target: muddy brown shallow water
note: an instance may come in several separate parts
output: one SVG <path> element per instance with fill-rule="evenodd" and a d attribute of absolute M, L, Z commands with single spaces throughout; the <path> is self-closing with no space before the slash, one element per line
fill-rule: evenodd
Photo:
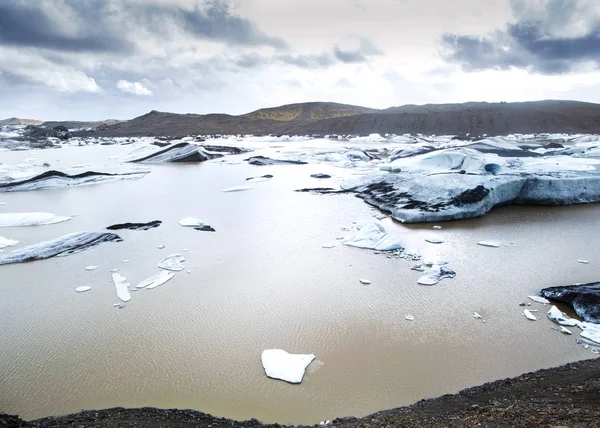
<path fill-rule="evenodd" d="M 100 230 L 115 223 L 163 220 L 161 227 L 147 231 L 119 231 L 125 242 L 106 244 L 73 256 L 0 268 L 0 311 L 4 320 L 0 336 L 0 410 L 29 419 L 77 411 L 84 408 L 135 407 L 191 408 L 238 420 L 253 418 L 266 422 L 311 424 L 341 416 L 359 416 L 456 391 L 477 384 L 594 356 L 591 352 L 575 344 L 575 339 L 552 330 L 543 306 L 534 304 L 542 319 L 534 323 L 522 318 L 519 303 L 545 286 L 595 281 L 600 274 L 594 234 L 600 225 L 599 206 L 497 208 L 481 219 L 442 224 L 443 245 L 425 243 L 433 225 L 404 226 L 387 219 L 381 222 L 409 246 L 418 248 L 423 255 L 448 260 L 458 276 L 430 288 L 415 284 L 421 274 L 410 270 L 411 263 L 344 246 L 327 249 L 322 245 L 335 242 L 354 221 L 373 219 L 373 209 L 351 195 L 321 196 L 292 192 L 297 188 L 321 185 L 310 173 L 346 174 L 338 168 L 315 165 L 260 167 L 211 161 L 200 165 L 155 165 L 144 179 L 75 188 L 0 195 L 0 212 L 46 211 L 76 216 L 71 221 L 50 226 L 0 229 L 0 234 L 27 244 L 81 230 Z M 109 269 L 116 268 L 134 284 L 153 274 L 158 260 L 186 248 L 186 270 L 158 289 L 137 291 L 123 310 L 113 308 L 117 300 Z M 274 347 L 297 353 L 314 353 L 324 365 L 310 367 L 301 385 L 291 385 L 266 378 L 260 363 L 261 350 Z M 128 147 L 80 147 L 38 152 L 35 156 L 56 165 L 113 162 L 107 158 L 130 151 Z M 179 227 L 177 221 L 190 215 L 202 218 L 217 230 L 213 234 Z M 275 177 L 246 192 L 222 193 L 223 188 L 247 184 L 244 178 L 272 173 Z M 1 152 L 0 161 L 9 165 L 32 155 L 28 153 Z M 498 240 L 503 245 L 498 249 L 476 246 L 479 240 Z M 93 290 L 79 295 L 74 288 L 89 284 Z M 471 317 L 475 310 L 485 318 L 485 324 Z M 360 285 L 359 278 L 368 278 L 372 285 Z M 87 265 L 100 266 L 96 271 L 85 271 Z M 577 259 L 591 260 L 589 265 L 578 264 Z M 240 161 L 244 155 L 226 158 Z M 416 321 L 404 320 L 411 313 Z"/>

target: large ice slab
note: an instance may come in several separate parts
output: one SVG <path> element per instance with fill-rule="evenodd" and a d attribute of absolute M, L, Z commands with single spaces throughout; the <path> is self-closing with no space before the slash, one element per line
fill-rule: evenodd
<path fill-rule="evenodd" d="M 577 285 L 550 287 L 541 290 L 540 295 L 548 299 L 571 304 L 577 315 L 578 315 L 586 321 L 600 325 L 600 282 L 594 282 L 585 284 Z"/>
<path fill-rule="evenodd" d="M 111 233 L 87 232 L 78 232 L 62 236 L 53 240 L 42 242 L 4 253 L 0 253 L 0 265 L 26 262 L 70 255 L 80 252 L 104 242 L 117 242 L 122 240 L 118 235 Z"/>
<path fill-rule="evenodd" d="M 125 277 L 118 273 L 112 273 L 112 278 L 117 294 L 118 298 L 124 302 L 131 301 L 131 296 L 128 288 L 130 285 Z"/>
<path fill-rule="evenodd" d="M 160 149 L 150 146 L 145 146 L 129 154 L 125 159 L 127 162 L 146 163 L 184 162 L 201 162 L 223 156 L 221 153 L 212 153 L 197 145 L 184 142 L 175 144 Z"/>
<path fill-rule="evenodd" d="M 169 271 L 161 270 L 160 272 L 142 281 L 136 285 L 136 288 L 143 288 L 152 289 L 162 285 L 174 277 L 174 273 Z"/>
<path fill-rule="evenodd" d="M 30 213 L 0 213 L 0 227 L 18 227 L 33 226 L 48 225 L 62 222 L 70 220 L 73 217 L 56 215 L 52 213 L 40 212 L 34 212 Z"/>
<path fill-rule="evenodd" d="M 123 173 L 111 173 L 88 171 L 78 174 L 71 175 L 63 172 L 53 170 L 47 171 L 29 178 L 10 181 L 0 183 L 0 192 L 8 192 L 29 191 L 50 189 L 103 183 L 129 179 L 138 179 L 143 177 L 148 172 L 144 171 L 138 171 Z"/>
<path fill-rule="evenodd" d="M 341 242 L 345 245 L 368 249 L 372 249 L 380 251 L 389 251 L 404 248 L 397 238 L 386 232 L 385 228 L 381 224 L 374 222 L 364 222 L 356 224 L 356 231 L 351 235 L 346 236 Z"/>
<path fill-rule="evenodd" d="M 262 352 L 261 359 L 263 367 L 267 376 L 271 378 L 285 381 L 291 383 L 301 383 L 306 369 L 311 362 L 315 359 L 315 355 L 311 354 L 292 354 L 280 349 L 267 349 Z"/>

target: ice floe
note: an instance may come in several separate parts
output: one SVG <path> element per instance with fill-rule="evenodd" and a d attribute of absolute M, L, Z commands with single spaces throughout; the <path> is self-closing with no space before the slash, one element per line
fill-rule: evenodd
<path fill-rule="evenodd" d="M 16 240 L 9 239 L 5 237 L 1 236 L 0 237 L 0 249 L 2 249 L 13 246 L 17 245 L 20 241 Z"/>
<path fill-rule="evenodd" d="M 246 191 L 254 189 L 254 187 L 250 186 L 235 186 L 233 187 L 228 188 L 221 190 L 224 192 L 237 192 Z"/>
<path fill-rule="evenodd" d="M 478 245 L 486 247 L 496 248 L 500 247 L 500 244 L 498 242 L 492 241 L 481 241 L 477 242 L 477 246 Z"/>
<path fill-rule="evenodd" d="M 54 224 L 70 220 L 73 217 L 66 216 L 62 216 L 50 213 L 42 212 L 34 212 L 30 213 L 0 213 L 0 227 L 14 227 L 37 226 Z"/>
<path fill-rule="evenodd" d="M 292 354 L 280 349 L 267 349 L 262 352 L 261 361 L 266 374 L 270 378 L 282 380 L 291 383 L 301 383 L 306 369 L 315 358 L 314 354 Z"/>
<path fill-rule="evenodd" d="M 0 254 L 0 265 L 26 262 L 70 255 L 80 252 L 104 242 L 117 242 L 122 240 L 119 236 L 111 233 L 85 232 L 76 232 L 51 240 L 28 246 Z"/>
<path fill-rule="evenodd" d="M 193 217 L 187 217 L 181 220 L 180 219 L 179 224 L 184 227 L 191 227 L 195 228 L 198 227 L 202 227 L 208 224 L 197 218 Z"/>
<path fill-rule="evenodd" d="M 186 259 L 180 254 L 174 254 L 165 258 L 158 263 L 158 268 L 170 271 L 180 271 L 184 269 L 184 267 L 182 264 Z"/>
<path fill-rule="evenodd" d="M 368 249 L 372 249 L 380 251 L 388 251 L 400 249 L 403 249 L 403 245 L 395 237 L 388 233 L 381 224 L 373 222 L 363 222 L 355 225 L 356 232 L 351 235 L 346 236 L 341 242 L 345 245 Z"/>
<path fill-rule="evenodd" d="M 530 310 L 526 309 L 523 311 L 523 315 L 529 320 L 533 321 L 537 321 L 537 319 Z"/>
<path fill-rule="evenodd" d="M 434 265 L 425 272 L 427 273 L 417 280 L 417 284 L 424 285 L 434 285 L 443 279 L 449 278 L 453 278 L 457 275 L 454 271 L 447 267 L 442 265 Z"/>
<path fill-rule="evenodd" d="M 113 273 L 112 278 L 117 294 L 118 298 L 124 302 L 131 301 L 131 296 L 128 288 L 130 285 L 125 277 L 118 273 Z"/>
<path fill-rule="evenodd" d="M 425 241 L 429 243 L 436 244 L 440 244 L 444 242 L 444 241 L 441 237 L 435 236 L 430 236 L 425 238 Z"/>
<path fill-rule="evenodd" d="M 550 302 L 549 300 L 543 297 L 538 296 L 534 295 L 529 295 L 528 298 L 533 301 L 537 303 L 544 304 L 549 304 Z"/>
<path fill-rule="evenodd" d="M 409 314 L 405 316 L 405 320 L 412 321 L 416 320 L 415 319 L 415 317 L 413 315 Z"/>
<path fill-rule="evenodd" d="M 268 174 L 262 176 L 246 178 L 246 181 L 251 182 L 261 182 L 269 180 L 274 177 L 273 176 L 273 175 Z"/>
<path fill-rule="evenodd" d="M 80 286 L 75 289 L 77 293 L 78 292 L 85 292 L 91 290 L 91 287 L 89 286 Z"/>
<path fill-rule="evenodd" d="M 86 271 L 92 271 L 98 269 L 98 266 L 92 265 L 90 265 L 85 268 Z"/>
<path fill-rule="evenodd" d="M 152 289 L 162 285 L 174 277 L 174 273 L 165 270 L 161 270 L 161 271 L 154 275 L 142 281 L 135 287 L 139 289 L 142 288 Z"/>
<path fill-rule="evenodd" d="M 371 284 L 371 281 L 367 279 L 360 279 L 359 282 L 364 285 L 368 285 Z"/>

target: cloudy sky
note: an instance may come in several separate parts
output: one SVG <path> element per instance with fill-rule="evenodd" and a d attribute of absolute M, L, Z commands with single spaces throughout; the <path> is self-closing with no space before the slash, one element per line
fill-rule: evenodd
<path fill-rule="evenodd" d="M 477 101 L 515 101 L 545 99 L 573 99 L 600 103 L 600 1 L 593 0 L 0 0 L 0 118 L 13 116 L 40 119 L 129 119 L 152 110 L 201 113 L 218 112 L 238 114 L 269 106 L 308 101 L 334 101 L 384 109 L 393 105 Z"/>

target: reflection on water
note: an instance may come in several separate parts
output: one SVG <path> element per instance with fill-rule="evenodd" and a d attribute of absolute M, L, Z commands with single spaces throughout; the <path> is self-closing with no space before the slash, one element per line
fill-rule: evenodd
<path fill-rule="evenodd" d="M 518 304 L 545 286 L 598 280 L 594 234 L 600 225 L 599 206 L 497 208 L 481 219 L 446 223 L 438 233 L 446 241 L 438 246 L 424 242 L 433 225 L 401 225 L 386 218 L 382 224 L 424 255 L 446 259 L 458 276 L 430 288 L 415 284 L 421 273 L 410 270 L 411 263 L 351 247 L 324 248 L 354 222 L 372 218 L 373 209 L 351 195 L 321 196 L 292 192 L 297 188 L 324 185 L 309 174 L 321 172 L 338 176 L 346 171 L 322 165 L 259 167 L 213 161 L 198 165 L 157 165 L 141 180 L 59 190 L 0 194 L 0 212 L 47 211 L 76 217 L 71 221 L 50 226 L 1 229 L 0 235 L 19 240 L 25 245 L 76 231 L 99 231 L 111 224 L 163 220 L 162 226 L 148 231 L 118 231 L 125 242 L 104 244 L 76 255 L 32 263 L 0 267 L 0 344 L 0 410 L 30 418 L 91 408 L 148 406 L 190 408 L 237 419 L 255 418 L 286 423 L 313 423 L 338 416 L 360 415 L 459 390 L 472 385 L 593 356 L 569 337 L 552 330 L 541 304 L 538 323 L 525 320 Z M 296 386 L 266 378 L 260 363 L 260 353 L 267 348 L 282 348 L 293 353 L 314 353 L 324 365 Z M 155 273 L 158 260 L 187 248 L 185 269 L 160 288 L 137 291 L 123 310 L 112 307 L 118 302 L 109 269 L 117 268 L 133 285 Z M 34 156 L 57 167 L 78 164 L 112 162 L 107 158 L 129 152 L 132 147 L 90 147 L 40 151 Z M 216 233 L 202 232 L 179 226 L 178 221 L 192 215 L 214 226 Z M 273 173 L 272 180 L 252 184 L 254 190 L 223 194 L 222 189 L 246 184 L 244 178 Z M 16 164 L 31 153 L 2 152 L 0 162 Z M 501 248 L 485 248 L 475 244 L 482 240 L 500 241 Z M 74 288 L 88 284 L 93 290 L 80 294 Z M 485 324 L 471 316 L 475 310 L 485 318 Z M 372 285 L 361 285 L 359 278 L 369 279 Z M 87 265 L 98 265 L 98 270 L 85 271 Z M 416 316 L 413 322 L 405 321 L 407 313 Z M 577 259 L 591 260 L 589 265 L 578 264 Z M 244 154 L 226 160 L 243 160 Z"/>

